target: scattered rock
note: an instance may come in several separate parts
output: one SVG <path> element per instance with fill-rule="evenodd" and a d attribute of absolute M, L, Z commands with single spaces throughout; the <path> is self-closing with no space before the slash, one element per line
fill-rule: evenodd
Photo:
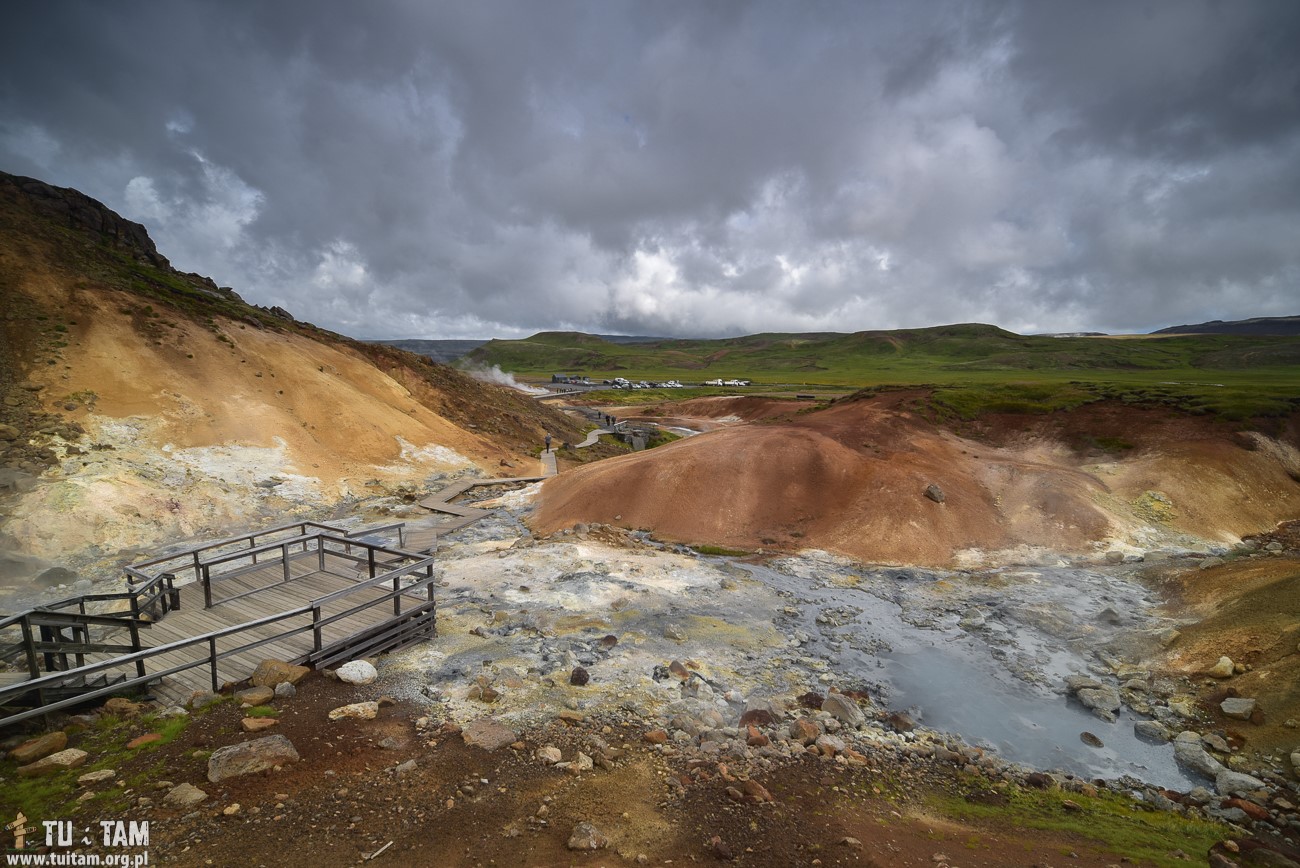
<path fill-rule="evenodd" d="M 97 771 L 88 772 L 78 777 L 78 784 L 82 786 L 87 786 L 115 779 L 117 774 L 116 770 L 110 769 L 95 770 Z"/>
<path fill-rule="evenodd" d="M 823 699 L 822 710 L 830 714 L 842 723 L 855 727 L 865 723 L 865 715 L 857 703 L 842 694 L 836 693 L 830 693 Z"/>
<path fill-rule="evenodd" d="M 1221 565 L 1224 563 L 1224 559 L 1219 557 L 1210 557 L 1204 559 L 1199 563 L 1198 568 L 1200 570 L 1208 570 Z"/>
<path fill-rule="evenodd" d="M 1097 716 L 1109 722 L 1114 722 L 1116 713 L 1121 707 L 1121 698 L 1119 692 L 1113 687 L 1104 685 L 1096 688 L 1084 688 L 1077 691 L 1076 695 L 1080 702 Z"/>
<path fill-rule="evenodd" d="M 676 641 L 683 641 L 687 638 L 684 631 L 678 624 L 669 624 L 664 627 L 663 634 L 664 638 L 670 639 Z"/>
<path fill-rule="evenodd" d="M 208 781 L 216 783 L 229 778 L 267 771 L 286 764 L 298 762 L 301 758 L 292 743 L 284 735 L 276 734 L 216 749 L 208 760 Z"/>
<path fill-rule="evenodd" d="M 268 659 L 259 663 L 249 680 L 251 685 L 255 687 L 267 687 L 274 688 L 283 683 L 293 685 L 297 684 L 311 672 L 310 668 L 272 659 Z"/>
<path fill-rule="evenodd" d="M 241 727 L 244 732 L 251 733 L 261 732 L 274 727 L 278 726 L 278 719 L 267 717 L 256 718 L 252 717 L 246 717 L 241 720 Z"/>
<path fill-rule="evenodd" d="M 58 730 L 27 741 L 10 751 L 9 758 L 21 765 L 29 764 L 66 748 L 68 741 L 66 733 Z"/>
<path fill-rule="evenodd" d="M 331 721 L 346 719 L 370 720 L 377 716 L 379 708 L 378 702 L 369 701 L 350 704 L 336 708 L 329 712 L 328 716 Z"/>
<path fill-rule="evenodd" d="M 1256 700 L 1252 698 L 1226 698 L 1219 704 L 1224 715 L 1231 718 L 1241 720 L 1249 720 L 1256 708 Z"/>
<path fill-rule="evenodd" d="M 79 767 L 85 763 L 88 757 L 88 752 L 75 748 L 67 748 L 29 764 L 20 766 L 17 770 L 20 777 L 40 777 Z"/>
<path fill-rule="evenodd" d="M 655 745 L 665 744 L 668 740 L 668 735 L 666 731 L 662 729 L 655 729 L 646 732 L 643 736 L 643 740 L 647 743 Z"/>
<path fill-rule="evenodd" d="M 372 664 L 364 660 L 356 660 L 348 662 L 334 671 L 339 680 L 349 684 L 358 685 L 372 684 L 378 677 L 378 672 Z"/>
<path fill-rule="evenodd" d="M 507 746 L 518 740 L 518 734 L 504 726 L 491 717 L 481 717 L 472 721 L 465 726 L 461 733 L 464 742 L 470 746 L 476 746 L 489 751 L 493 751 Z"/>
<path fill-rule="evenodd" d="M 1226 796 L 1250 793 L 1265 786 L 1263 781 L 1250 775 L 1230 770 L 1222 767 L 1215 776 L 1215 785 L 1220 794 Z"/>
<path fill-rule="evenodd" d="M 1221 656 L 1216 664 L 1206 671 L 1207 675 L 1214 678 L 1223 679 L 1230 677 L 1234 674 L 1234 667 L 1233 662 L 1228 656 Z"/>
<path fill-rule="evenodd" d="M 1225 768 L 1207 752 L 1202 745 L 1199 734 L 1189 731 L 1184 731 L 1177 736 L 1174 741 L 1175 759 L 1180 765 L 1205 777 L 1213 779 Z"/>
<path fill-rule="evenodd" d="M 946 498 L 942 489 L 937 484 L 929 484 L 924 491 L 924 496 L 936 503 L 943 503 Z"/>
<path fill-rule="evenodd" d="M 767 789 L 756 781 L 751 779 L 743 782 L 742 791 L 745 800 L 754 804 L 763 803 L 769 803 L 774 801 L 773 797 Z"/>
<path fill-rule="evenodd" d="M 271 687 L 265 686 L 258 686 L 239 691 L 235 693 L 235 699 L 245 706 L 258 706 L 270 703 L 274 698 L 274 691 Z"/>
<path fill-rule="evenodd" d="M 163 799 L 164 804 L 183 809 L 191 808 L 205 801 L 209 797 L 206 792 L 188 783 L 183 783 L 171 789 Z"/>
<path fill-rule="evenodd" d="M 813 744 L 822 733 L 819 726 L 807 718 L 799 718 L 791 722 L 788 732 L 790 739 L 802 745 Z"/>
<path fill-rule="evenodd" d="M 587 670 L 583 667 L 579 666 L 574 668 L 570 674 L 569 683 L 575 686 L 584 686 L 588 684 L 590 680 L 590 676 Z"/>
<path fill-rule="evenodd" d="M 1080 734 L 1080 740 L 1085 744 L 1091 747 L 1098 748 L 1104 747 L 1103 741 L 1096 735 L 1087 731 L 1085 731 Z"/>
<path fill-rule="evenodd" d="M 294 684 L 288 681 L 284 681 L 276 685 L 274 689 L 274 694 L 277 699 L 284 699 L 296 697 L 297 690 Z"/>
<path fill-rule="evenodd" d="M 561 761 L 562 757 L 562 752 L 557 748 L 549 745 L 538 749 L 536 753 L 536 757 L 545 764 L 552 765 Z"/>
<path fill-rule="evenodd" d="M 128 718 L 132 718 L 139 715 L 144 709 L 144 703 L 137 703 L 125 698 L 119 697 L 113 697 L 106 701 L 103 707 L 105 712 L 112 715 Z"/>
<path fill-rule="evenodd" d="M 574 828 L 568 840 L 567 847 L 571 850 L 581 851 L 602 849 L 609 846 L 609 839 L 593 825 L 587 822 L 580 822 Z"/>
<path fill-rule="evenodd" d="M 1172 733 L 1162 724 L 1154 720 L 1135 721 L 1134 728 L 1135 735 L 1144 740 L 1152 742 L 1168 742 L 1172 737 Z"/>

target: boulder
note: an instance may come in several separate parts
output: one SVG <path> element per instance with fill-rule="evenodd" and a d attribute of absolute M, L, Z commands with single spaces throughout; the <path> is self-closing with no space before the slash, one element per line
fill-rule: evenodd
<path fill-rule="evenodd" d="M 337 669 L 335 674 L 341 682 L 356 685 L 364 685 L 372 683 L 378 678 L 378 672 L 372 664 L 364 660 L 355 660 L 347 663 Z"/>
<path fill-rule="evenodd" d="M 929 484 L 924 491 L 924 496 L 936 503 L 944 503 L 946 496 L 942 489 L 937 484 Z"/>
<path fill-rule="evenodd" d="M 67 734 L 61 731 L 56 731 L 39 736 L 22 744 L 10 751 L 9 758 L 21 765 L 29 764 L 66 748 L 68 741 Z"/>
<path fill-rule="evenodd" d="M 1199 734 L 1189 731 L 1184 731 L 1175 738 L 1174 745 L 1175 758 L 1179 765 L 1207 778 L 1214 779 L 1221 772 L 1226 769 L 1211 755 L 1203 747 Z"/>
<path fill-rule="evenodd" d="M 1300 776 L 1300 748 L 1292 751 L 1290 755 L 1290 761 L 1295 772 Z"/>
<path fill-rule="evenodd" d="M 480 717 L 467 724 L 463 729 L 461 734 L 465 743 L 470 746 L 476 746 L 489 751 L 494 751 L 512 744 L 518 740 L 518 734 L 501 724 L 492 717 Z"/>
<path fill-rule="evenodd" d="M 268 659 L 259 663 L 249 680 L 252 686 L 274 688 L 283 683 L 295 685 L 308 675 L 311 671 L 309 667 L 296 665 L 273 659 Z"/>
<path fill-rule="evenodd" d="M 88 757 L 88 752 L 74 748 L 68 748 L 47 756 L 30 764 L 20 766 L 17 770 L 20 777 L 40 777 L 79 767 L 85 763 Z"/>
<path fill-rule="evenodd" d="M 280 734 L 276 734 L 220 748 L 209 757 L 208 768 L 208 781 L 216 783 L 229 778 L 261 772 L 301 760 L 300 756 L 288 738 Z"/>
<path fill-rule="evenodd" d="M 538 749 L 536 753 L 537 759 L 548 765 L 552 765 L 561 761 L 562 757 L 561 751 L 556 747 L 548 745 Z"/>
<path fill-rule="evenodd" d="M 805 718 L 798 718 L 790 723 L 788 731 L 789 737 L 794 741 L 805 746 L 814 743 L 822 733 L 821 729 L 815 722 Z"/>
<path fill-rule="evenodd" d="M 1230 677 L 1234 674 L 1234 665 L 1232 659 L 1226 656 L 1221 656 L 1217 662 L 1205 672 L 1212 678 L 1224 679 Z"/>
<path fill-rule="evenodd" d="M 609 846 L 609 839 L 593 825 L 587 822 L 580 822 L 574 828 L 567 843 L 569 849 L 578 851 L 602 849 Z"/>
<path fill-rule="evenodd" d="M 1134 731 L 1137 737 L 1144 740 L 1154 742 L 1166 742 L 1170 740 L 1172 735 L 1164 725 L 1154 720 L 1143 720 L 1135 722 Z"/>
<path fill-rule="evenodd" d="M 1076 695 L 1080 702 L 1097 716 L 1109 722 L 1113 722 L 1116 718 L 1115 714 L 1121 707 L 1121 698 L 1119 692 L 1112 686 L 1102 686 L 1097 688 L 1084 688 L 1077 691 Z"/>
<path fill-rule="evenodd" d="M 331 721 L 347 719 L 362 720 L 374 719 L 378 715 L 379 705 L 377 701 L 355 703 L 336 708 L 329 712 L 328 717 Z"/>
<path fill-rule="evenodd" d="M 1221 711 L 1228 717 L 1240 720 L 1249 720 L 1256 707 L 1256 700 L 1252 698 L 1226 698 L 1220 704 Z"/>
<path fill-rule="evenodd" d="M 206 792 L 188 783 L 183 783 L 172 788 L 163 799 L 165 805 L 186 809 L 194 807 L 206 800 L 209 796 Z"/>
<path fill-rule="evenodd" d="M 235 699 L 243 705 L 248 706 L 257 706 L 264 705 L 271 702 L 274 698 L 274 690 L 268 686 L 258 686 L 239 691 L 235 693 Z"/>
<path fill-rule="evenodd" d="M 1215 787 L 1222 796 L 1229 796 L 1250 793 L 1265 787 L 1264 782 L 1250 775 L 1230 770 L 1222 767 L 1215 777 Z"/>
<path fill-rule="evenodd" d="M 104 705 L 104 710 L 109 714 L 128 718 L 135 717 L 143 711 L 145 705 L 120 697 L 113 697 L 106 701 Z"/>
<path fill-rule="evenodd" d="M 842 694 L 830 693 L 823 699 L 822 710 L 830 714 L 842 723 L 855 727 L 865 723 L 865 715 L 856 702 Z"/>
<path fill-rule="evenodd" d="M 278 726 L 278 719 L 267 717 L 246 717 L 241 720 L 241 727 L 244 732 L 251 733 L 261 732 Z"/>
<path fill-rule="evenodd" d="M 116 770 L 110 769 L 101 769 L 80 775 L 77 780 L 79 786 L 88 786 L 115 779 L 117 774 Z"/>
<path fill-rule="evenodd" d="M 1068 688 L 1071 693 L 1076 693 L 1080 690 L 1085 689 L 1101 689 L 1104 685 L 1099 681 L 1088 676 L 1078 675 L 1071 675 L 1066 677 L 1065 681 Z"/>

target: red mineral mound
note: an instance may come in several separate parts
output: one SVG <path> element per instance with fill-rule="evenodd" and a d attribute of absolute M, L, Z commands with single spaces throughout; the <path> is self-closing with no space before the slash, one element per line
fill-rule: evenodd
<path fill-rule="evenodd" d="M 1174 425 L 1150 442 L 1124 460 L 1071 449 L 1052 433 L 1038 432 L 997 445 L 962 438 L 908 413 L 895 398 L 843 402 L 825 411 L 756 424 L 735 425 L 653 450 L 578 468 L 545 483 L 532 524 L 544 534 L 584 521 L 650 529 L 664 539 L 739 548 L 821 548 L 872 562 L 941 565 L 1026 546 L 1062 552 L 1087 552 L 1116 541 L 1147 545 L 1185 533 L 1223 540 L 1271 527 L 1277 520 L 1300 513 L 1300 487 L 1289 474 L 1300 468 L 1300 457 L 1292 446 L 1268 439 L 1266 448 L 1243 448 L 1229 432 L 1187 443 Z M 924 494 L 932 484 L 942 492 L 940 503 Z"/>

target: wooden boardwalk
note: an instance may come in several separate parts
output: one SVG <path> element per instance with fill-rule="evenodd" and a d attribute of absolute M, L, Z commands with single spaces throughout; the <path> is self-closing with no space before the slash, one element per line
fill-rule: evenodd
<path fill-rule="evenodd" d="M 424 526 L 434 531 L 431 545 L 436 544 L 436 534 L 448 534 L 467 526 L 488 515 L 492 511 L 452 502 L 456 498 L 476 487 L 485 487 L 503 485 L 525 484 L 542 481 L 557 474 L 555 451 L 551 450 L 542 453 L 540 457 L 543 470 L 543 476 L 475 479 L 463 479 L 449 485 L 420 501 L 419 505 L 439 515 L 440 519 L 437 524 Z M 417 529 L 409 530 L 408 548 L 414 551 L 429 551 L 420 545 L 427 537 Z"/>
<path fill-rule="evenodd" d="M 216 691 L 248 678 L 261 661 L 269 659 L 320 666 L 400 648 L 436 635 L 435 579 L 432 556 L 386 545 L 382 540 L 395 533 L 402 545 L 404 523 L 348 532 L 315 522 L 300 522 L 205 544 L 126 567 L 130 581 L 127 592 L 77 597 L 0 620 L 0 650 L 28 663 L 22 678 L 0 680 L 0 726 L 129 690 L 147 690 L 161 703 L 182 705 L 196 692 Z M 124 600 L 128 608 L 115 614 L 90 614 L 86 607 Z"/>
<path fill-rule="evenodd" d="M 202 587 L 197 583 L 181 587 L 181 607 L 152 625 L 146 633 L 148 647 L 157 647 L 295 609 L 305 602 L 357 585 L 360 570 L 348 576 L 318 570 L 315 553 L 290 561 L 291 582 L 272 585 L 282 579 L 282 565 L 274 564 L 219 583 L 223 596 L 234 597 L 205 610 Z M 248 678 L 260 661 L 272 658 L 291 662 L 303 659 L 313 648 L 313 634 L 306 632 L 282 638 L 219 660 L 217 671 L 218 687 Z M 205 665 L 169 675 L 151 692 L 163 704 L 183 704 L 193 693 L 212 690 L 211 670 Z M 325 644 L 339 640 L 379 623 L 390 611 L 377 606 L 332 623 L 322 630 Z M 218 652 L 274 637 L 288 627 L 311 622 L 310 616 L 300 616 L 294 620 L 267 624 L 218 640 Z M 365 602 L 374 602 L 386 594 L 384 587 L 364 589 L 324 605 L 323 616 L 335 615 Z M 198 649 L 183 649 L 153 657 L 150 669 L 166 668 L 196 659 Z"/>

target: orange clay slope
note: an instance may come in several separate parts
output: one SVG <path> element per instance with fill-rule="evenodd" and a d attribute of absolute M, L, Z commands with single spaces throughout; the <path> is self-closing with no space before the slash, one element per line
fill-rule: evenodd
<path fill-rule="evenodd" d="M 1117 547 L 1150 548 L 1209 540 L 1228 542 L 1300 513 L 1300 486 L 1290 474 L 1300 471 L 1300 456 L 1292 446 L 1258 435 L 1248 449 L 1239 444 L 1242 436 L 1205 430 L 1194 435 L 1170 425 L 1127 458 L 1074 452 L 1048 431 L 998 439 L 1001 446 L 967 439 L 932 425 L 883 395 L 880 399 L 845 401 L 823 411 L 772 422 L 731 426 L 655 449 L 569 471 L 544 484 L 532 521 L 535 531 L 546 534 L 584 520 L 650 530 L 663 539 L 744 549 L 823 549 L 870 562 L 943 566 L 1042 558 L 1046 553 L 1081 554 Z M 931 483 L 943 490 L 942 504 L 923 496 Z"/>

